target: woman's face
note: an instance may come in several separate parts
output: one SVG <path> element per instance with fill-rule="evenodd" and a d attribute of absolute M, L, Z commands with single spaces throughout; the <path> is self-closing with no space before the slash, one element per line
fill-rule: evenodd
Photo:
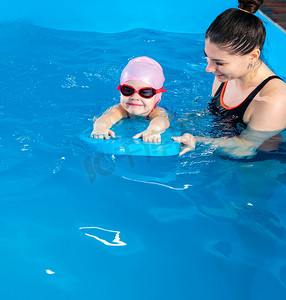
<path fill-rule="evenodd" d="M 249 55 L 230 54 L 230 52 L 226 50 L 221 48 L 215 44 L 211 43 L 208 38 L 205 41 L 205 53 L 208 64 L 206 68 L 206 71 L 214 74 L 219 81 L 224 82 L 229 80 L 242 78 L 244 76 L 249 73 L 250 59 Z"/>
<path fill-rule="evenodd" d="M 137 93 L 136 92 L 130 96 L 124 96 L 121 92 L 121 96 L 120 101 L 121 105 L 129 114 L 133 115 L 144 116 L 148 116 L 155 106 L 156 103 L 155 96 L 151 97 L 153 98 L 146 98 L 142 97 Z M 138 91 L 139 90 L 146 87 L 150 87 L 149 85 L 141 81 L 137 80 L 131 80 L 124 83 L 127 85 L 134 88 L 134 89 Z"/>

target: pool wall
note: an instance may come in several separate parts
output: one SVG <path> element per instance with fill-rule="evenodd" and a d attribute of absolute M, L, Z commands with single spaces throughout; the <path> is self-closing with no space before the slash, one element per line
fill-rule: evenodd
<path fill-rule="evenodd" d="M 204 32 L 208 25 L 210 20 L 214 18 L 218 13 L 229 7 L 235 7 L 236 1 L 205 1 L 197 1 L 181 0 L 177 1 L 165 0 L 159 0 L 155 1 L 147 0 L 143 2 L 108 0 L 103 1 L 87 0 L 78 1 L 70 0 L 55 0 L 45 1 L 29 0 L 25 1 L 15 0 L 5 1 L 5 8 L 2 7 L 0 13 L 0 20 L 15 20 L 19 19 L 32 21 L 34 24 L 46 27 L 60 29 L 90 31 L 108 33 L 127 31 L 136 28 L 147 28 L 165 31 L 193 33 L 199 33 Z"/>
<path fill-rule="evenodd" d="M 164 31 L 185 33 L 200 34 L 204 33 L 211 22 L 219 13 L 228 8 L 237 7 L 237 0 L 197 1 L 181 0 L 177 1 L 165 0 L 159 0 L 155 1 L 147 0 L 141 3 L 128 0 L 123 1 L 113 0 L 98 1 L 90 0 L 75 1 L 65 0 L 51 0 L 47 1 L 29 0 L 25 1 L 15 0 L 5 1 L 0 12 L 0 21 L 27 21 L 40 26 L 64 30 L 89 31 L 107 33 L 112 33 L 126 31 L 138 28 L 145 28 Z M 262 15 L 258 13 L 258 16 L 262 18 L 266 25 L 267 35 L 266 45 L 264 51 L 264 56 L 271 68 L 279 75 L 286 78 L 286 60 L 284 59 L 286 46 L 286 34 L 274 25 Z"/>

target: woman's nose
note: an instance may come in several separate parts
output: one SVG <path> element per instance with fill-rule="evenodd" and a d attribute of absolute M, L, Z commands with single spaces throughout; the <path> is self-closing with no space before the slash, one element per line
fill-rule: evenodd
<path fill-rule="evenodd" d="M 207 63 L 206 72 L 210 73 L 214 73 L 216 71 L 216 67 L 215 63 L 214 63 L 210 60 L 208 60 Z"/>

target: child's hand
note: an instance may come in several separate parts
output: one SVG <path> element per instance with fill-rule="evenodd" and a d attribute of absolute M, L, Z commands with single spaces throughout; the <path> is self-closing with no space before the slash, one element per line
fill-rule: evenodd
<path fill-rule="evenodd" d="M 184 154 L 189 151 L 193 150 L 195 148 L 196 140 L 194 136 L 188 133 L 186 133 L 179 137 L 173 137 L 173 140 L 177 142 L 183 143 L 185 146 L 181 152 L 179 154 L 180 156 Z"/>
<path fill-rule="evenodd" d="M 134 139 L 137 139 L 141 137 L 144 142 L 159 143 L 161 142 L 161 134 L 159 132 L 152 130 L 153 131 L 146 130 L 133 136 Z"/>
<path fill-rule="evenodd" d="M 95 128 L 92 132 L 91 134 L 91 138 L 106 139 L 110 139 L 110 136 L 114 138 L 115 138 L 115 133 L 112 131 L 108 129 L 102 129 L 100 130 Z"/>

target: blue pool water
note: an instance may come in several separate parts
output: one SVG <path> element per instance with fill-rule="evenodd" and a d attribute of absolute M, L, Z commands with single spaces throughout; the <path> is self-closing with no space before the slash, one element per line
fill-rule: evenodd
<path fill-rule="evenodd" d="M 252 159 L 235 160 L 221 155 L 209 147 L 200 145 L 192 152 L 182 157 L 140 157 L 103 155 L 81 141 L 80 135 L 92 126 L 92 118 L 101 114 L 104 110 L 118 101 L 117 85 L 121 71 L 130 58 L 147 54 L 162 64 L 165 74 L 167 91 L 161 102 L 171 113 L 173 125 L 180 130 L 207 135 L 213 128 L 212 119 L 204 110 L 210 97 L 211 76 L 205 72 L 204 45 L 203 35 L 171 33 L 147 29 L 139 29 L 113 34 L 66 31 L 42 28 L 24 22 L 13 23 L 1 22 L 0 27 L 1 46 L 0 51 L 0 115 L 1 128 L 0 145 L 0 180 L 1 298 L 6 299 L 148 299 L 251 300 L 286 299 L 286 219 L 285 190 L 286 174 L 284 141 L 275 153 L 260 152 Z"/>

